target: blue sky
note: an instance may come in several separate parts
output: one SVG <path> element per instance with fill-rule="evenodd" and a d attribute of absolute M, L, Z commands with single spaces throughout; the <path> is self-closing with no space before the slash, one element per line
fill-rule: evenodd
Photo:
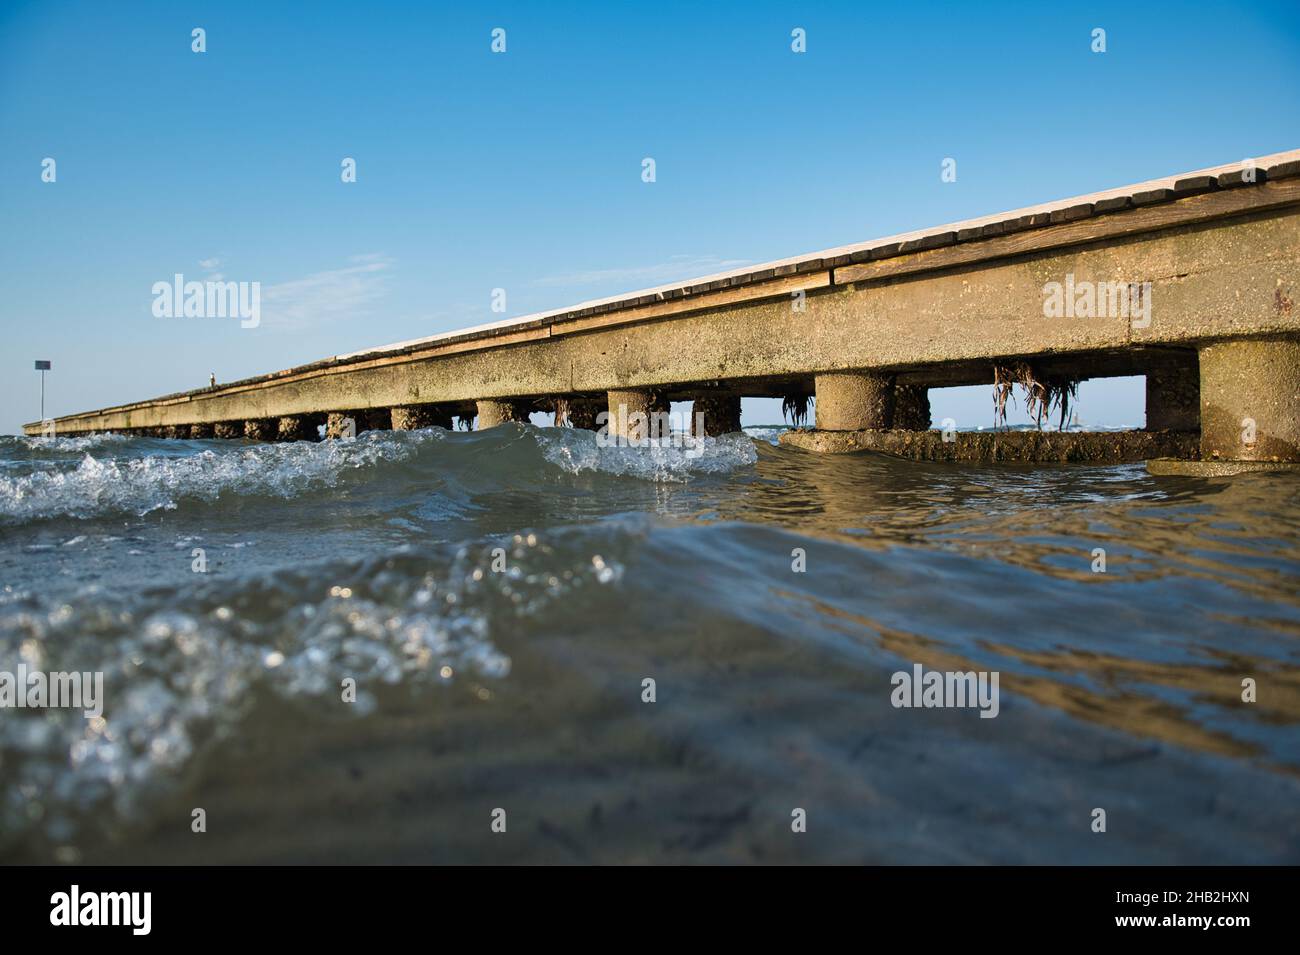
<path fill-rule="evenodd" d="M 38 417 L 37 357 L 53 360 L 46 411 L 56 415 L 203 385 L 212 370 L 222 380 L 677 279 L 1300 146 L 1300 3 L 822 3 L 485 4 L 393 3 L 30 3 L 0 0 L 0 433 Z M 155 319 L 151 286 L 176 274 L 261 282 L 264 321 L 254 330 L 232 321 Z M 1141 389 L 1130 383 L 1084 386 L 1080 411 L 1086 423 L 1141 424 Z M 988 388 L 935 394 L 935 416 L 991 424 Z M 491 289 L 507 289 L 507 314 L 490 312 Z M 746 406 L 746 424 L 777 418 L 767 407 Z M 342 158 L 357 159 L 358 182 L 340 182 Z M 792 28 L 807 30 L 807 54 L 790 52 Z M 944 157 L 958 160 L 957 183 L 939 181 Z M 507 30 L 507 53 L 489 51 L 494 27 Z M 192 28 L 207 30 L 207 53 L 191 52 Z M 657 182 L 641 182 L 641 159 L 656 159 Z M 1090 52 L 1093 28 L 1106 29 L 1107 52 Z M 41 182 L 43 158 L 57 160 L 57 182 Z"/>

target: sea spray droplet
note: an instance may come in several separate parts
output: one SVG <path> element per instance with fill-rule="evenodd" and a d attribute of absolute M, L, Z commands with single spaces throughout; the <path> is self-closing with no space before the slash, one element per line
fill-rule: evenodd
<path fill-rule="evenodd" d="M 455 687 L 469 677 L 468 692 L 485 701 L 480 681 L 508 678 L 512 660 L 494 644 L 494 636 L 517 629 L 518 612 L 535 613 L 547 603 L 572 599 L 582 581 L 616 580 L 622 566 L 603 559 L 600 568 L 578 553 L 566 558 L 564 574 L 556 574 L 557 554 L 540 535 L 530 535 L 515 579 L 489 574 L 475 582 L 472 571 L 491 560 L 488 546 L 419 555 L 408 550 L 368 561 L 300 568 L 261 580 L 257 607 L 247 608 L 238 581 L 217 581 L 202 598 L 183 588 L 131 593 L 91 589 L 47 606 L 39 593 L 12 598 L 26 609 L 0 616 L 0 660 L 34 656 L 45 669 L 103 672 L 105 709 L 93 722 L 70 710 L 11 711 L 0 725 L 0 851 L 32 837 L 69 842 L 91 831 L 108 835 L 142 817 L 193 773 L 215 743 L 234 732 L 265 693 L 342 718 L 362 718 L 376 709 L 381 686 Z M 348 678 L 357 680 L 356 704 L 339 705 L 338 687 Z M 458 599 L 448 604 L 428 598 L 437 591 Z M 512 597 L 525 596 L 527 611 L 520 611 Z M 338 581 L 322 593 L 321 579 Z"/>

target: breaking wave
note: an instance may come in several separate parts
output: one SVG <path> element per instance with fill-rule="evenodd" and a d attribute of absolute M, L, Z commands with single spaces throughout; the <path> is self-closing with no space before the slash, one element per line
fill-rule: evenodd
<path fill-rule="evenodd" d="M 254 586 L 229 581 L 191 591 L 168 588 L 127 596 L 92 587 L 64 601 L 32 592 L 0 595 L 0 669 L 103 674 L 102 716 L 86 719 L 81 709 L 8 709 L 0 729 L 0 846 L 31 838 L 56 846 L 77 838 L 91 819 L 106 834 L 134 821 L 192 771 L 212 745 L 232 733 L 264 695 L 311 709 L 318 716 L 347 719 L 372 713 L 379 695 L 393 688 L 429 693 L 464 680 L 479 697 L 490 697 L 490 684 L 509 674 L 512 660 L 497 647 L 500 636 L 566 595 L 619 582 L 622 566 L 594 551 L 590 542 L 556 533 L 544 540 L 535 534 L 518 535 L 498 553 L 486 545 L 424 555 L 404 553 L 352 563 L 277 573 Z"/>
<path fill-rule="evenodd" d="M 408 432 L 368 432 L 350 440 L 261 444 L 203 441 L 171 441 L 104 436 L 52 439 L 5 439 L 24 453 L 0 475 L 0 526 L 63 517 L 81 519 L 116 513 L 140 516 L 159 510 L 172 510 L 187 501 L 211 503 L 230 496 L 257 496 L 289 499 L 349 484 L 377 480 L 405 482 L 416 488 L 444 475 L 474 469 L 518 478 L 551 466 L 571 475 L 590 472 L 655 482 L 683 482 L 699 476 L 725 473 L 757 462 L 753 441 L 741 434 L 704 439 L 701 447 L 688 449 L 665 443 L 645 448 L 599 447 L 593 431 L 509 425 L 483 432 L 459 434 L 437 428 Z"/>

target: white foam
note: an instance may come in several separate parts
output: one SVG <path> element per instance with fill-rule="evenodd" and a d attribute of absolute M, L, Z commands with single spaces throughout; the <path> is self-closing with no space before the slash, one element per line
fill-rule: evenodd
<path fill-rule="evenodd" d="M 58 516 L 89 517 L 118 511 L 140 515 L 161 509 L 172 509 L 183 499 L 211 501 L 228 494 L 260 494 L 291 498 L 312 490 L 333 486 L 349 471 L 412 456 L 420 445 L 444 439 L 446 431 L 434 430 L 394 433 L 370 432 L 353 439 L 315 443 L 303 442 L 232 446 L 218 450 L 206 449 L 184 457 L 158 453 L 129 458 L 86 452 L 75 467 L 51 465 L 18 477 L 0 477 L 0 523 L 19 523 Z M 95 439 L 54 439 L 62 442 Z"/>
<path fill-rule="evenodd" d="M 703 438 L 703 448 L 686 449 L 670 438 L 636 447 L 599 446 L 595 432 L 579 429 L 548 428 L 535 431 L 546 461 L 571 474 L 591 471 L 658 482 L 685 482 L 698 475 L 729 473 L 739 468 L 751 466 L 757 462 L 757 452 L 750 437 L 738 433 L 716 438 Z"/>

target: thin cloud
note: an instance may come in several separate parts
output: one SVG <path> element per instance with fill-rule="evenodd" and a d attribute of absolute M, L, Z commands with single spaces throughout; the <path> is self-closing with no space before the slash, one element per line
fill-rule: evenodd
<path fill-rule="evenodd" d="M 348 266 L 314 273 L 301 278 L 263 287 L 261 294 L 263 323 L 282 328 L 299 329 L 341 316 L 357 314 L 386 294 L 392 260 L 382 253 L 370 253 L 350 257 Z"/>

